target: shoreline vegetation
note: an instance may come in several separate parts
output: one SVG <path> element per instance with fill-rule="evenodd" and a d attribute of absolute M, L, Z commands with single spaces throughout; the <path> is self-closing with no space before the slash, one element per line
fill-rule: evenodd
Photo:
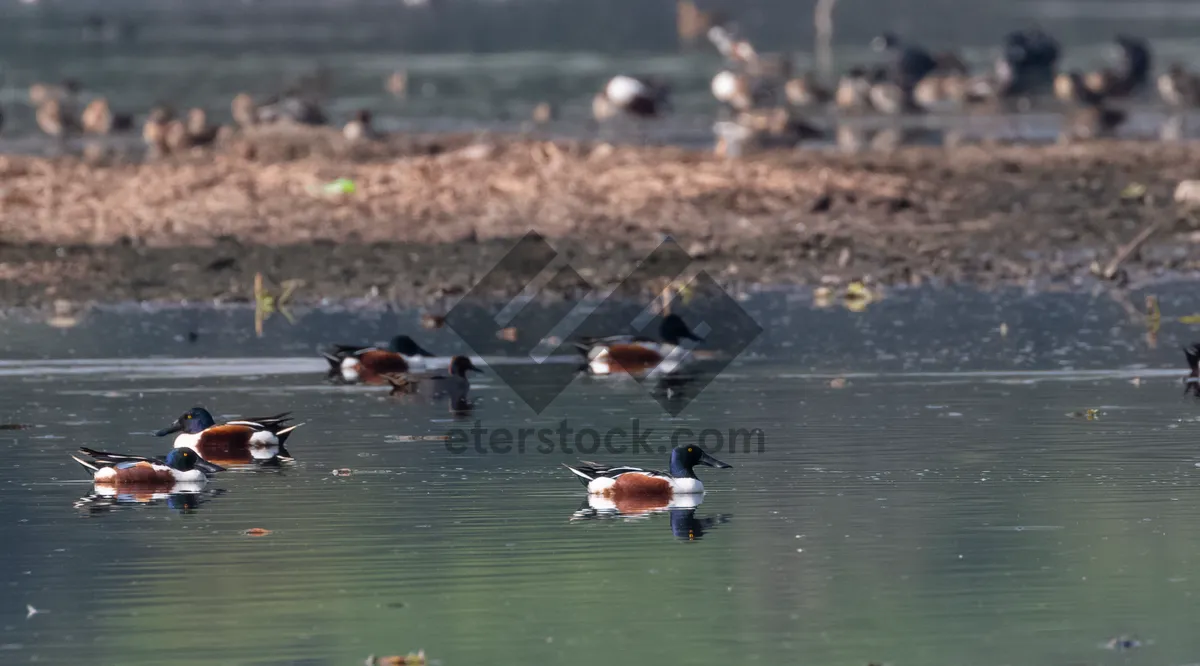
<path fill-rule="evenodd" d="M 774 151 L 734 160 L 679 148 L 630 146 L 498 136 L 446 135 L 352 144 L 335 136 L 301 141 L 277 133 L 239 138 L 227 144 L 151 161 L 128 162 L 101 154 L 52 158 L 0 155 L 0 306 L 147 301 L 251 301 L 256 272 L 274 282 L 301 281 L 292 301 L 314 303 L 369 298 L 414 305 L 462 294 L 526 232 L 543 233 L 591 286 L 614 285 L 669 234 L 721 285 L 737 289 L 755 285 L 844 286 L 856 281 L 886 285 L 1075 283 L 1092 275 L 1120 284 L 1200 271 L 1200 210 L 1174 198 L 1180 182 L 1200 176 L 1200 147 L 1110 140 L 1068 145 L 972 145 L 950 148 L 913 146 L 889 152 Z"/>

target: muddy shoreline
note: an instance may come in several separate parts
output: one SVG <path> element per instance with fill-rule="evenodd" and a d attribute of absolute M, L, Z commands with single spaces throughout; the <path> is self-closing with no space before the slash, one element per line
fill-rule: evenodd
<path fill-rule="evenodd" d="M 380 147 L 281 152 L 233 148 L 144 163 L 92 163 L 74 158 L 0 157 L 0 305 L 251 300 L 255 272 L 275 283 L 300 279 L 294 302 L 315 303 L 370 298 L 413 306 L 455 298 L 473 285 L 525 233 L 534 229 L 546 237 L 588 284 L 554 285 L 549 293 L 567 295 L 616 283 L 669 234 L 720 284 L 739 289 L 758 284 L 838 285 L 865 279 L 882 285 L 1070 283 L 1089 277 L 1149 225 L 1159 225 L 1148 241 L 1121 263 L 1116 283 L 1200 272 L 1200 212 L 1172 200 L 1178 182 L 1200 176 L 1200 146 L 1105 142 L 1065 146 L 966 146 L 952 149 L 913 147 L 887 153 L 773 152 L 733 161 L 679 149 L 496 138 L 471 138 Z"/>

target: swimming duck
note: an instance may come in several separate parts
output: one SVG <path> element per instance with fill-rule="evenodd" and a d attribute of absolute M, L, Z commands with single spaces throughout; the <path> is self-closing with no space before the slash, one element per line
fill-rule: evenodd
<path fill-rule="evenodd" d="M 393 338 L 386 347 L 335 345 L 322 355 L 330 364 L 330 377 L 348 383 L 384 384 L 386 380 L 383 375 L 403 375 L 413 371 L 423 370 L 425 365 L 422 357 L 431 357 L 435 355 L 420 347 L 413 339 L 405 335 L 400 335 Z"/>
<path fill-rule="evenodd" d="M 177 484 L 203 484 L 211 474 L 224 470 L 220 466 L 205 460 L 191 448 L 182 447 L 174 449 L 164 458 L 149 458 L 119 454 L 112 454 L 81 448 L 80 453 L 91 460 L 73 456 L 72 458 L 91 473 L 97 485 L 120 486 L 138 486 L 171 487 Z"/>
<path fill-rule="evenodd" d="M 80 121 L 83 131 L 94 134 L 105 135 L 117 131 L 129 131 L 133 126 L 133 117 L 129 114 L 117 114 L 113 112 L 106 98 L 100 96 L 88 103 L 81 115 Z"/>
<path fill-rule="evenodd" d="M 1185 395 L 1190 392 L 1200 398 L 1200 343 L 1194 343 L 1189 346 L 1184 348 L 1186 358 L 1190 372 L 1183 380 L 1185 384 Z"/>
<path fill-rule="evenodd" d="M 176 448 L 186 447 L 196 451 L 207 461 L 229 464 L 245 464 L 273 460 L 278 457 L 291 458 L 284 444 L 292 432 L 302 424 L 284 427 L 290 420 L 288 412 L 267 417 L 244 418 L 218 424 L 209 412 L 201 407 L 194 407 L 183 414 L 169 426 L 154 433 L 158 438 L 180 432 L 173 443 Z"/>
<path fill-rule="evenodd" d="M 666 86 L 626 75 L 618 75 L 608 81 L 601 92 L 593 100 L 593 114 L 597 120 L 606 120 L 620 113 L 641 118 L 649 118 L 658 117 L 667 108 L 669 91 Z"/>
<path fill-rule="evenodd" d="M 408 73 L 404 70 L 396 70 L 386 78 L 384 87 L 386 91 L 396 98 L 402 98 L 406 96 L 408 87 Z"/>
<path fill-rule="evenodd" d="M 888 54 L 891 61 L 885 66 L 886 78 L 897 85 L 903 90 L 910 93 L 919 81 L 937 68 L 938 63 L 929 53 L 920 47 L 904 43 L 895 33 L 885 32 L 872 40 L 871 46 L 875 51 Z"/>
<path fill-rule="evenodd" d="M 1025 106 L 1030 106 L 1032 97 L 1052 92 L 1060 50 L 1058 42 L 1040 29 L 1027 29 L 1008 33 L 1003 41 L 1000 54 L 994 61 L 993 72 L 996 95 L 999 99 L 1014 100 Z"/>
<path fill-rule="evenodd" d="M 283 122 L 306 126 L 317 126 L 327 124 L 328 119 L 316 100 L 310 98 L 294 90 L 289 90 L 271 101 L 258 107 L 256 111 L 258 122 L 267 124 L 279 122 Z"/>
<path fill-rule="evenodd" d="M 468 357 L 456 356 L 451 359 L 448 369 L 448 374 L 436 374 L 425 376 L 401 375 L 384 375 L 384 379 L 392 386 L 391 395 L 413 393 L 418 391 L 420 385 L 427 382 L 431 388 L 428 393 L 429 397 L 436 400 L 448 399 L 451 411 L 470 411 L 472 404 L 469 399 L 470 384 L 467 373 L 472 372 L 483 373 L 484 371 L 474 365 Z"/>
<path fill-rule="evenodd" d="M 661 342 L 646 337 L 623 335 L 598 338 L 584 338 L 573 344 L 586 355 L 588 362 L 587 369 L 593 374 L 606 375 L 620 369 L 635 373 L 658 368 L 662 363 L 668 366 L 663 372 L 671 372 L 688 359 L 690 352 L 679 344 L 685 339 L 703 343 L 703 338 L 695 335 L 678 314 L 670 314 L 662 319 L 659 331 Z"/>
<path fill-rule="evenodd" d="M 676 496 L 701 494 L 705 491 L 702 482 L 695 476 L 694 468 L 697 464 L 720 468 L 731 468 L 732 466 L 716 459 L 695 445 L 681 445 L 672 450 L 668 473 L 631 466 L 612 467 L 584 461 L 575 466 L 563 465 L 581 480 L 590 495 L 597 495 L 615 500 L 622 498 L 641 497 L 672 498 Z"/>
<path fill-rule="evenodd" d="M 1169 107 L 1182 108 L 1200 106 L 1200 76 L 1187 71 L 1180 63 L 1173 63 L 1166 72 L 1160 75 L 1157 80 L 1157 88 L 1161 98 Z"/>

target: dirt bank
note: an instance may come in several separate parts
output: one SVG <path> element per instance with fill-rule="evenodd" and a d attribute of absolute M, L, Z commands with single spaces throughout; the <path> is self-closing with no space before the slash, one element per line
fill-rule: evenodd
<path fill-rule="evenodd" d="M 882 283 L 918 283 L 931 280 L 990 284 L 1033 279 L 1071 280 L 1107 259 L 1148 224 L 1162 223 L 1152 239 L 1122 265 L 1134 280 L 1165 270 L 1200 270 L 1200 214 L 1172 202 L 1178 181 L 1200 176 L 1200 147 L 1120 142 L 1065 146 L 906 148 L 891 154 L 779 153 L 732 161 L 681 150 L 461 137 L 432 142 L 408 142 L 403 150 L 369 147 L 275 156 L 259 148 L 201 152 L 154 162 L 96 165 L 72 158 L 0 157 L 0 303 L 11 305 L 55 300 L 100 301 L 248 298 L 254 273 L 304 281 L 298 300 L 358 298 L 373 293 L 398 301 L 417 302 L 463 291 L 523 233 L 536 229 L 572 255 L 572 264 L 593 284 L 615 281 L 669 233 L 720 281 L 732 283 L 812 283 L 869 277 Z"/>

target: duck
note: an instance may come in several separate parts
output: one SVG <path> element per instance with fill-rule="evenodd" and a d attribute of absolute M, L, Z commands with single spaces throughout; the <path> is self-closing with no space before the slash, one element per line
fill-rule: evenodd
<path fill-rule="evenodd" d="M 256 112 L 258 122 L 267 124 L 276 123 L 287 123 L 303 126 L 319 126 L 326 125 L 328 121 L 327 117 L 316 100 L 302 94 L 296 90 L 289 90 L 268 103 L 257 107 Z"/>
<path fill-rule="evenodd" d="M 1185 387 L 1185 395 L 1190 392 L 1200 398 L 1200 342 L 1198 342 L 1184 348 L 1184 351 L 1189 369 L 1189 374 L 1183 380 Z"/>
<path fill-rule="evenodd" d="M 360 109 L 355 112 L 353 117 L 343 128 L 343 137 L 348 141 L 355 142 L 375 139 L 376 135 L 371 125 L 372 115 L 370 111 L 365 109 Z"/>
<path fill-rule="evenodd" d="M 694 474 L 694 466 L 701 465 L 717 468 L 732 468 L 732 466 L 717 459 L 703 451 L 698 445 L 681 445 L 672 449 L 668 473 L 631 466 L 608 466 L 586 461 L 573 466 L 564 464 L 585 486 L 589 495 L 596 495 L 616 501 L 632 497 L 671 499 L 680 496 L 704 494 L 704 485 Z"/>
<path fill-rule="evenodd" d="M 101 135 L 106 135 L 116 131 L 127 131 L 132 129 L 134 121 L 131 114 L 117 114 L 113 112 L 106 98 L 99 97 L 88 103 L 81 115 L 80 123 L 84 132 Z"/>
<path fill-rule="evenodd" d="M 470 384 L 467 372 L 473 372 L 484 374 L 483 370 L 479 368 L 466 356 L 454 356 L 451 360 L 446 374 L 436 374 L 424 376 L 400 375 L 384 375 L 384 379 L 392 386 L 391 395 L 414 393 L 419 390 L 419 385 L 428 381 L 431 388 L 429 395 L 433 400 L 447 398 L 452 411 L 468 411 L 473 406 L 469 398 Z"/>
<path fill-rule="evenodd" d="M 406 70 L 396 70 L 389 75 L 385 81 L 384 89 L 395 98 L 403 98 L 407 95 L 409 77 Z"/>
<path fill-rule="evenodd" d="M 929 53 L 919 46 L 907 44 L 893 32 L 884 32 L 871 41 L 872 50 L 890 55 L 890 61 L 884 68 L 887 78 L 904 90 L 910 93 L 919 81 L 937 68 L 938 62 Z"/>
<path fill-rule="evenodd" d="M 1157 80 L 1157 89 L 1161 98 L 1168 106 L 1176 108 L 1184 108 L 1200 106 L 1200 76 L 1187 71 L 1181 63 L 1173 63 Z"/>
<path fill-rule="evenodd" d="M 221 126 L 209 125 L 207 113 L 203 108 L 195 107 L 188 110 L 185 126 L 188 138 L 188 143 L 193 146 L 204 146 L 212 144 L 221 133 Z"/>
<path fill-rule="evenodd" d="M 871 109 L 870 92 L 872 83 L 869 73 L 865 67 L 859 66 L 853 66 L 840 79 L 834 94 L 834 102 L 836 107 L 843 112 L 859 112 Z"/>
<path fill-rule="evenodd" d="M 164 437 L 174 433 L 179 433 L 174 442 L 174 448 L 188 448 L 197 452 L 207 461 L 228 464 L 248 464 L 258 462 L 273 462 L 291 457 L 284 444 L 292 432 L 303 424 L 299 424 L 283 427 L 291 420 L 288 412 L 267 417 L 241 418 L 218 424 L 210 413 L 203 407 L 194 407 L 183 414 L 167 427 L 154 433 L 158 437 Z"/>
<path fill-rule="evenodd" d="M 669 89 L 663 85 L 626 75 L 618 75 L 609 80 L 601 91 L 593 99 L 593 114 L 598 121 L 610 119 L 620 113 L 640 118 L 654 118 L 660 116 L 666 109 L 669 104 Z"/>
<path fill-rule="evenodd" d="M 75 120 L 66 110 L 63 102 L 57 99 L 50 99 L 39 106 L 36 111 L 35 119 L 39 128 L 46 134 L 55 138 L 64 139 L 76 128 Z"/>
<path fill-rule="evenodd" d="M 1003 40 L 1000 53 L 995 60 L 993 67 L 996 87 L 1000 97 L 1007 99 L 1028 99 L 1034 96 L 1049 93 L 1053 87 L 1060 50 L 1058 42 L 1042 30 L 1034 28 L 1009 32 Z"/>
<path fill-rule="evenodd" d="M 791 78 L 784 83 L 784 94 L 788 103 L 794 107 L 803 108 L 822 106 L 829 103 L 833 98 L 833 94 L 825 87 L 821 83 L 813 73 L 809 72 L 797 77 Z"/>
<path fill-rule="evenodd" d="M 908 89 L 894 80 L 884 68 L 877 68 L 873 75 L 868 97 L 871 105 L 877 112 L 887 115 L 897 115 L 917 112 L 923 110 L 917 106 L 913 97 L 912 89 Z"/>
<path fill-rule="evenodd" d="M 155 106 L 149 113 L 142 129 L 142 137 L 150 156 L 155 157 L 163 155 L 167 152 L 167 133 L 168 125 L 173 119 L 173 111 L 167 106 Z"/>
<path fill-rule="evenodd" d="M 755 85 L 748 75 L 730 70 L 722 70 L 715 75 L 711 81 L 710 88 L 713 95 L 720 103 L 738 111 L 749 110 L 755 106 Z"/>
<path fill-rule="evenodd" d="M 251 95 L 247 93 L 240 93 L 234 97 L 231 103 L 231 108 L 232 116 L 236 125 L 242 128 L 250 127 L 259 124 L 259 114 L 258 105 Z"/>
<path fill-rule="evenodd" d="M 672 372 L 689 359 L 691 353 L 680 344 L 685 339 L 702 343 L 704 339 L 694 334 L 679 315 L 673 313 L 665 316 L 661 321 L 659 333 L 661 341 L 639 336 L 620 335 L 597 338 L 584 338 L 572 344 L 587 357 L 587 369 L 591 374 L 604 375 L 623 369 L 627 372 L 638 372 L 657 369 L 664 364 L 668 367 L 661 372 Z"/>
<path fill-rule="evenodd" d="M 101 452 L 82 447 L 78 452 L 85 457 L 71 456 L 74 460 L 90 472 L 96 484 L 108 486 L 173 487 L 177 484 L 204 484 L 211 474 L 223 471 L 223 467 L 203 459 L 193 448 L 182 447 L 174 449 L 163 458 L 153 458 Z"/>
<path fill-rule="evenodd" d="M 1123 110 L 1109 107 L 1104 95 L 1099 94 L 1087 87 L 1078 70 L 1057 76 L 1055 83 L 1055 95 L 1067 106 L 1061 140 L 1092 139 L 1112 135 L 1113 131 L 1125 121 L 1127 115 Z"/>
<path fill-rule="evenodd" d="M 28 93 L 30 104 L 36 107 L 40 106 L 51 100 L 68 101 L 74 98 L 81 90 L 81 86 L 75 79 L 67 79 L 59 84 L 36 83 L 30 86 Z"/>
<path fill-rule="evenodd" d="M 322 355 L 330 364 L 329 377 L 347 383 L 384 384 L 387 380 L 384 375 L 405 375 L 410 372 L 424 370 L 425 366 L 424 358 L 430 358 L 436 356 L 418 345 L 413 339 L 406 335 L 397 335 L 385 347 L 336 345 Z"/>

